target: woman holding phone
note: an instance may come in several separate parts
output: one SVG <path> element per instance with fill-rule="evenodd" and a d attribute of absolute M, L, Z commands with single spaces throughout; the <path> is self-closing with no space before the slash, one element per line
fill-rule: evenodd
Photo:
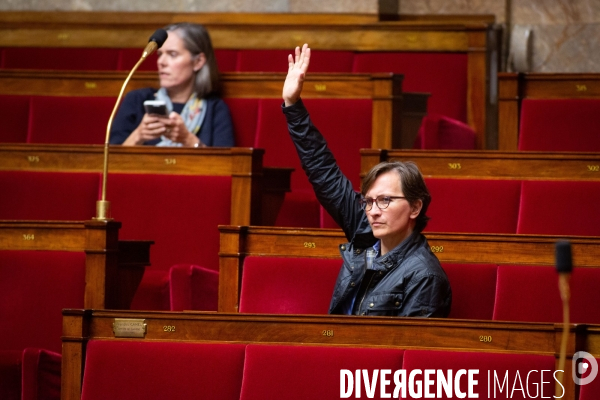
<path fill-rule="evenodd" d="M 130 91 L 125 97 L 115 117 L 111 130 L 110 143 L 128 146 L 145 145 L 189 147 L 204 147 L 208 146 L 231 147 L 235 145 L 231 118 L 228 107 L 218 94 L 220 85 L 218 69 L 209 34 L 202 25 L 189 23 L 178 23 L 167 26 L 168 38 L 158 52 L 158 68 L 160 89 L 147 88 Z M 154 108 L 143 104 L 149 100 L 154 104 Z M 156 106 L 164 102 L 164 107 Z"/>

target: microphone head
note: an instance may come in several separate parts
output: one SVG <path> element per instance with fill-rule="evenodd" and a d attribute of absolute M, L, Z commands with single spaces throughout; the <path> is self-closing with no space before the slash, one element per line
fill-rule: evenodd
<path fill-rule="evenodd" d="M 560 241 L 555 244 L 555 254 L 556 266 L 557 272 L 562 273 L 570 273 L 572 270 L 572 260 L 571 245 L 569 241 Z"/>
<path fill-rule="evenodd" d="M 163 45 L 166 40 L 168 36 L 168 34 L 165 29 L 159 28 L 152 35 L 149 40 L 149 42 L 154 42 L 157 44 L 157 48 L 159 48 Z"/>

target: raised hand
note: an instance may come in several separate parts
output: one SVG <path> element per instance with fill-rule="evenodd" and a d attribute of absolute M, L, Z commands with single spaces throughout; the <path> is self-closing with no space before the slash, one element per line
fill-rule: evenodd
<path fill-rule="evenodd" d="M 310 49 L 307 44 L 304 44 L 300 50 L 300 46 L 295 48 L 295 57 L 290 54 L 288 58 L 289 67 L 287 76 L 283 87 L 282 96 L 286 106 L 289 106 L 297 102 L 300 97 L 306 72 L 308 69 L 310 58 Z"/>

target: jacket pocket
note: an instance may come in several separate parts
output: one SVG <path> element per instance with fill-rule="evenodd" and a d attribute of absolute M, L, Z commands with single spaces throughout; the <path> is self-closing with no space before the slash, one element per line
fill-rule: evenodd
<path fill-rule="evenodd" d="M 403 304 L 403 293 L 383 293 L 370 296 L 366 298 L 362 308 L 366 311 L 366 315 L 379 316 L 392 316 L 397 315 Z"/>

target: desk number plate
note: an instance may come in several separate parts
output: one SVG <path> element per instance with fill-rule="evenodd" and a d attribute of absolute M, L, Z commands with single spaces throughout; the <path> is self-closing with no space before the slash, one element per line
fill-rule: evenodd
<path fill-rule="evenodd" d="M 135 319 L 119 318 L 115 318 L 113 325 L 113 330 L 115 337 L 138 338 L 145 338 L 147 324 L 145 323 L 145 319 Z"/>

